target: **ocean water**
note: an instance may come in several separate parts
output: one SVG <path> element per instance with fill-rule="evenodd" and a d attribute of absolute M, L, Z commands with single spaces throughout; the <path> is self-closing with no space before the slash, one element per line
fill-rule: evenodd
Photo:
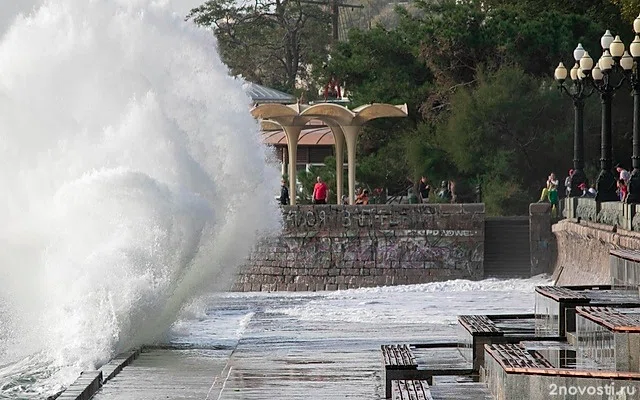
<path fill-rule="evenodd" d="M 233 342 L 249 336 L 247 327 L 261 331 L 259 319 L 278 319 L 290 321 L 277 328 L 285 331 L 291 329 L 293 335 L 310 334 L 321 340 L 322 335 L 314 332 L 330 327 L 342 336 L 351 330 L 338 328 L 348 326 L 365 326 L 385 332 L 397 331 L 398 336 L 407 335 L 397 327 L 414 326 L 440 333 L 450 334 L 457 325 L 457 316 L 461 314 L 501 314 L 534 313 L 535 286 L 552 284 L 548 275 L 540 275 L 527 279 L 488 279 L 479 281 L 455 280 L 414 285 L 392 286 L 321 292 L 258 292 L 240 293 L 236 292 L 214 293 L 202 297 L 190 305 L 172 327 L 166 343 L 186 346 L 205 347 L 225 344 L 227 340 Z M 388 336 L 383 335 L 378 339 L 389 340 Z M 359 328 L 352 331 L 357 335 L 361 333 Z"/>
<path fill-rule="evenodd" d="M 202 294 L 227 289 L 238 267 L 259 238 L 281 230 L 281 215 L 275 205 L 255 199 L 272 199 L 279 189 L 279 169 L 270 163 L 268 150 L 259 141 L 259 127 L 248 111 L 252 103 L 242 89 L 243 80 L 232 78 L 218 56 L 214 35 L 183 20 L 192 1 L 146 0 L 24 0 L 3 2 L 0 12 L 0 244 L 0 398 L 43 398 L 70 384 L 81 370 L 95 368 L 126 349 L 162 341 L 184 306 Z"/>

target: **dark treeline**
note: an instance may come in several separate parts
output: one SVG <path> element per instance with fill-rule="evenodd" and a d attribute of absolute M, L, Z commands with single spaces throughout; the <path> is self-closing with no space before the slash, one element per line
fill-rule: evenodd
<path fill-rule="evenodd" d="M 481 184 L 488 213 L 496 215 L 526 214 L 529 203 L 537 199 L 549 173 L 554 171 L 562 181 L 573 164 L 573 107 L 570 99 L 560 93 L 551 75 L 560 60 L 569 68 L 573 65 L 572 51 L 580 41 L 596 61 L 601 55 L 600 38 L 606 29 L 620 35 L 627 45 L 633 38 L 632 22 L 640 8 L 640 0 L 587 0 L 580 2 L 553 0 L 452 0 L 430 1 L 418 0 L 405 7 L 397 7 L 398 23 L 393 27 L 375 26 L 367 30 L 352 29 L 348 40 L 334 46 L 327 61 L 313 64 L 310 82 L 323 82 L 331 76 L 338 77 L 349 92 L 353 107 L 370 102 L 408 103 L 410 114 L 409 119 L 375 121 L 366 127 L 359 141 L 358 181 L 364 186 L 400 191 L 426 174 L 433 187 L 443 180 L 453 180 L 471 187 Z M 614 162 L 631 168 L 632 97 L 627 87 L 616 92 L 614 100 Z M 600 101 L 595 94 L 588 100 L 585 113 L 586 172 L 592 182 L 599 171 Z M 317 171 L 332 183 L 331 168 Z M 282 82 L 291 82 L 291 73 Z"/>
<path fill-rule="evenodd" d="M 470 187 L 481 183 L 488 213 L 499 215 L 526 214 L 528 204 L 537 199 L 549 173 L 554 171 L 562 181 L 572 166 L 573 150 L 573 109 L 571 100 L 559 92 L 551 76 L 559 61 L 573 66 L 572 51 L 580 41 L 596 60 L 600 55 L 600 39 L 606 28 L 622 36 L 627 44 L 633 39 L 632 14 L 622 14 L 624 5 L 605 1 L 570 2 L 547 0 L 463 1 L 445 0 L 436 2 L 415 1 L 412 9 L 398 9 L 401 23 L 393 30 L 376 27 L 368 31 L 352 31 L 349 41 L 339 45 L 332 54 L 329 72 L 343 79 L 356 105 L 377 101 L 396 103 L 407 102 L 412 113 L 409 121 L 384 121 L 368 126 L 360 144 L 361 163 L 358 178 L 371 185 L 401 188 L 407 176 L 414 183 L 424 174 L 435 187 L 443 180 L 463 181 Z M 614 98 L 614 162 L 630 167 L 632 116 L 631 90 L 621 89 Z M 588 100 L 585 121 L 587 174 L 592 182 L 599 171 L 600 99 L 595 95 Z"/>

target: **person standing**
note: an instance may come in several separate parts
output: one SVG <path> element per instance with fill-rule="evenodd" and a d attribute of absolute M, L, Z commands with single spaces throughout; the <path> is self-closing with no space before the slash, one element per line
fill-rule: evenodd
<path fill-rule="evenodd" d="M 619 197 L 620 201 L 625 202 L 627 197 L 628 191 L 628 187 L 626 181 L 622 178 L 621 177 L 618 181 L 617 186 L 617 190 Z"/>
<path fill-rule="evenodd" d="M 541 196 L 538 202 L 545 202 L 547 201 L 551 203 L 552 208 L 551 210 L 552 218 L 556 217 L 559 204 L 558 192 L 557 190 L 558 184 L 558 180 L 553 172 L 547 177 L 546 187 L 542 191 Z"/>
<path fill-rule="evenodd" d="M 285 180 L 283 178 L 281 181 L 281 191 L 279 200 L 281 205 L 289 205 L 290 203 L 289 190 Z"/>
<path fill-rule="evenodd" d="M 422 176 L 420 181 L 418 190 L 420 198 L 420 202 L 423 203 L 427 203 L 429 200 L 430 186 L 427 182 L 427 180 L 426 176 Z"/>
<path fill-rule="evenodd" d="M 565 184 L 565 191 L 566 197 L 570 197 L 571 189 L 571 182 L 574 171 L 573 169 L 569 169 L 568 174 L 568 175 L 565 179 L 564 186 Z"/>
<path fill-rule="evenodd" d="M 628 183 L 630 179 L 630 175 L 629 171 L 620 166 L 619 166 L 615 168 L 617 169 L 616 170 L 619 174 L 618 180 L 623 180 L 625 185 L 628 185 Z"/>
<path fill-rule="evenodd" d="M 328 189 L 326 183 L 325 184 L 319 175 L 317 178 L 317 182 L 314 186 L 312 197 L 313 204 L 327 204 L 328 196 Z"/>
<path fill-rule="evenodd" d="M 366 189 L 364 189 L 357 195 L 355 203 L 357 205 L 368 205 L 369 200 L 368 195 L 368 190 Z"/>

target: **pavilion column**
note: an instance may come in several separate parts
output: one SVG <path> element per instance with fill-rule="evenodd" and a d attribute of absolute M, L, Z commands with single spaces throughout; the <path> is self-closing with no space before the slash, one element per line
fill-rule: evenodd
<path fill-rule="evenodd" d="M 338 205 L 342 204 L 343 188 L 343 183 L 344 167 L 343 169 L 344 161 L 344 151 L 345 139 L 344 134 L 339 126 L 332 126 L 331 129 L 334 137 L 335 147 L 336 171 L 336 187 L 337 203 Z"/>
<path fill-rule="evenodd" d="M 357 137 L 360 131 L 361 127 L 360 125 L 342 125 L 341 127 L 344 133 L 347 150 L 348 166 L 348 174 L 349 196 L 349 204 L 353 205 L 355 201 L 356 166 L 356 151 Z"/>
<path fill-rule="evenodd" d="M 297 189 L 296 185 L 297 149 L 298 141 L 302 126 L 283 126 L 287 138 L 289 161 L 288 165 L 289 175 L 289 187 L 290 205 L 296 205 L 296 199 Z"/>
<path fill-rule="evenodd" d="M 287 171 L 287 148 L 283 147 L 282 150 L 282 155 L 281 174 L 282 176 L 286 175 Z"/>

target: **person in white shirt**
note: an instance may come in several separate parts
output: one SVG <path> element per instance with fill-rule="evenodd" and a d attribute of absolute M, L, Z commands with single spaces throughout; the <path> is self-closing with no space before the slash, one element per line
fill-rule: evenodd
<path fill-rule="evenodd" d="M 617 167 L 616 169 L 619 174 L 619 179 L 623 180 L 624 181 L 627 186 L 630 178 L 630 172 L 625 169 L 621 167 Z"/>

